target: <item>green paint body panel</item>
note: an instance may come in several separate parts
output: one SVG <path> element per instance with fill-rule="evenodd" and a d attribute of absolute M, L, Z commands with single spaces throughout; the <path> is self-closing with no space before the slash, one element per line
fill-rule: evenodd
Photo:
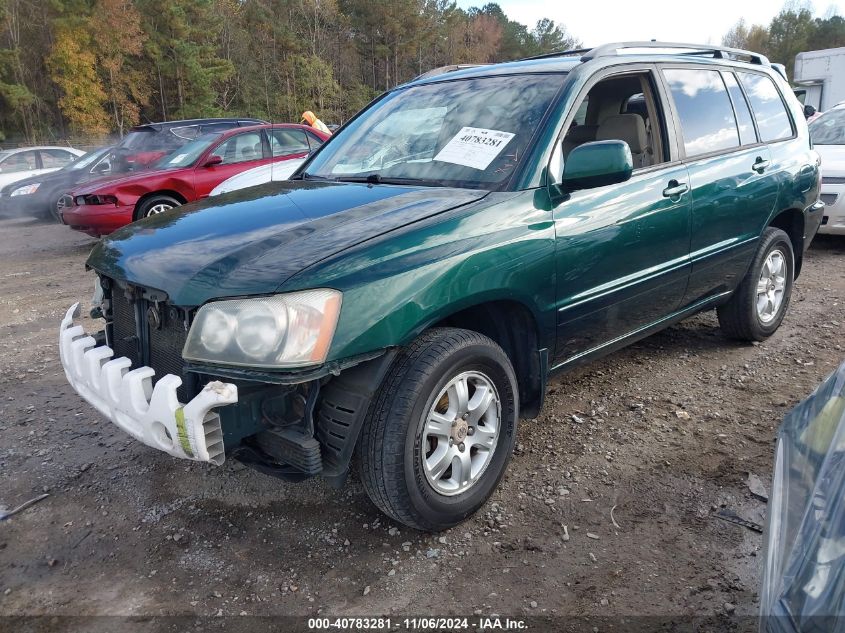
<path fill-rule="evenodd" d="M 336 361 L 408 343 L 426 328 L 459 311 L 485 302 L 504 301 L 523 305 L 535 320 L 539 349 L 548 349 L 551 369 L 563 367 L 629 340 L 674 315 L 714 305 L 735 288 L 750 263 L 759 234 L 778 212 L 793 210 L 803 218 L 805 248 L 820 222 L 806 212 L 818 197 L 819 169 L 797 101 L 787 103 L 798 128 L 794 139 L 690 161 L 674 155 L 664 164 L 635 171 L 626 182 L 562 193 L 548 172 L 552 151 L 578 95 L 593 75 L 612 66 L 655 63 L 655 56 L 631 56 L 577 63 L 573 60 L 542 60 L 460 71 L 424 81 L 454 81 L 463 77 L 522 72 L 569 73 L 519 171 L 502 191 L 304 181 L 273 183 L 183 207 L 176 212 L 133 224 L 101 241 L 87 263 L 102 274 L 165 292 L 176 305 L 192 307 L 217 299 L 325 287 L 343 291 L 342 311 L 327 360 Z M 585 150 L 585 168 L 594 174 L 626 168 L 620 157 L 617 165 L 598 164 L 608 150 Z M 696 56 L 685 59 L 691 64 L 763 69 L 739 62 L 705 60 Z M 758 154 L 772 162 L 763 176 L 750 169 Z M 669 197 L 663 193 L 672 183 L 688 185 L 687 193 Z M 784 95 L 789 87 L 770 70 Z"/>

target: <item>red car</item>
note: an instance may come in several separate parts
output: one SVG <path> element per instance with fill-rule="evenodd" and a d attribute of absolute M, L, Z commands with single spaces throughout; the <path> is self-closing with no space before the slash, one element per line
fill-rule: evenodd
<path fill-rule="evenodd" d="M 291 124 L 267 124 L 238 128 L 202 135 L 160 159 L 151 170 L 91 181 L 68 193 L 62 213 L 63 222 L 72 228 L 96 237 L 108 234 L 129 223 L 205 197 L 221 182 L 239 173 L 264 164 L 305 157 L 330 136 L 307 126 Z"/>

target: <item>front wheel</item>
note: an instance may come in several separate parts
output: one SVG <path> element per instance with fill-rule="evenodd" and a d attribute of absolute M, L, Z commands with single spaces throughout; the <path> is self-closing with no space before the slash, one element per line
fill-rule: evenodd
<path fill-rule="evenodd" d="M 517 381 L 510 361 L 501 348 L 489 338 L 475 332 L 454 328 L 436 328 L 426 332 L 399 353 L 381 386 L 365 422 L 357 448 L 357 459 L 365 489 L 372 500 L 386 515 L 418 530 L 439 531 L 456 525 L 478 510 L 490 496 L 502 477 L 513 450 L 516 436 L 518 401 Z"/>
<path fill-rule="evenodd" d="M 154 195 L 141 203 L 137 208 L 135 214 L 135 220 L 152 217 L 159 214 L 164 213 L 172 209 L 181 205 L 181 203 L 173 197 L 164 195 Z"/>
<path fill-rule="evenodd" d="M 790 238 L 784 231 L 770 226 L 764 231 L 757 252 L 745 277 L 728 302 L 718 308 L 717 313 L 721 329 L 731 338 L 749 341 L 761 341 L 770 336 L 778 329 L 788 308 L 792 290 L 794 274 L 794 253 Z"/>

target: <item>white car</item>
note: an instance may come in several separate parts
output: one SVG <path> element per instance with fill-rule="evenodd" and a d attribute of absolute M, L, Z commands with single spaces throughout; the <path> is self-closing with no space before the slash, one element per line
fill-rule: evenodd
<path fill-rule="evenodd" d="M 214 196 L 274 181 L 285 181 L 305 162 L 305 158 L 299 158 L 267 164 L 244 171 L 222 182 L 211 191 L 209 195 Z"/>
<path fill-rule="evenodd" d="M 86 152 L 67 147 L 42 146 L 40 147 L 27 147 L 0 151 L 0 188 L 22 179 L 55 171 L 74 161 Z"/>
<path fill-rule="evenodd" d="M 822 161 L 821 169 L 822 175 L 821 198 L 825 205 L 823 220 L 818 232 L 824 234 L 845 235 L 845 103 L 841 103 L 822 114 L 809 125 L 810 133 L 816 151 L 820 154 Z"/>

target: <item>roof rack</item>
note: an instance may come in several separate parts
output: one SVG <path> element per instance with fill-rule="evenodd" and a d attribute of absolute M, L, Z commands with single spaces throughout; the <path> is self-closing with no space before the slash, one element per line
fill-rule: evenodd
<path fill-rule="evenodd" d="M 455 71 L 489 65 L 490 64 L 477 63 L 479 64 L 457 64 L 438 67 L 430 70 L 415 77 L 412 81 L 428 78 Z"/>
<path fill-rule="evenodd" d="M 619 55 L 621 50 L 642 48 L 649 49 L 675 49 L 682 52 L 674 53 L 680 55 L 684 54 L 691 55 L 710 55 L 717 59 L 735 59 L 747 58 L 750 63 L 765 66 L 770 66 L 769 60 L 763 55 L 749 51 L 727 47 L 682 43 L 662 42 L 654 40 L 650 41 L 640 41 L 622 42 L 605 44 L 590 50 L 580 58 L 585 62 L 593 59 Z"/>

